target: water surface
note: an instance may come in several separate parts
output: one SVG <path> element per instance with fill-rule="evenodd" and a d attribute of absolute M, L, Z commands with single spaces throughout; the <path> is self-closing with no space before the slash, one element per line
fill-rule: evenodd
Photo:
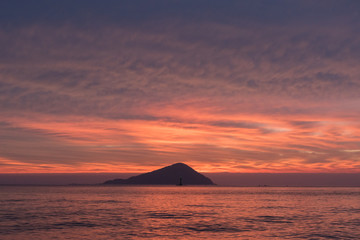
<path fill-rule="evenodd" d="M 1 186 L 0 191 L 0 239 L 128 239 L 151 238 L 180 239 L 222 239 L 227 238 L 260 239 L 360 239 L 360 188 L 280 188 L 208 187 L 134 187 L 112 186 L 58 186 L 54 187 L 42 186 Z"/>

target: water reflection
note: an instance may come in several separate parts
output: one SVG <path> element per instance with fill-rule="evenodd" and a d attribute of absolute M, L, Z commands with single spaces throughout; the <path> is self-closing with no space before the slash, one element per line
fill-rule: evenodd
<path fill-rule="evenodd" d="M 205 238 L 209 239 L 224 238 L 246 238 L 250 239 L 269 238 L 338 238 L 342 239 L 360 237 L 360 188 L 232 188 L 210 187 L 105 187 L 78 187 L 1 187 L 0 204 L 0 231 L 1 239 L 26 239 L 30 236 L 37 239 L 62 238 L 80 238 L 84 239 L 107 238 L 141 238 L 145 237 L 162 238 Z"/>

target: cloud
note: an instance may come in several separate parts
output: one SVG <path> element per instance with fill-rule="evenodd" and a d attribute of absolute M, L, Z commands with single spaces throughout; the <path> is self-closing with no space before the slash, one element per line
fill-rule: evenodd
<path fill-rule="evenodd" d="M 289 3 L 285 1 L 230 2 L 202 1 L 164 1 L 129 3 L 121 1 L 111 1 L 100 5 L 95 1 L 63 1 L 54 5 L 40 1 L 39 10 L 25 1 L 19 1 L 23 14 L 3 14 L 0 26 L 0 83 L 1 141 L 6 143 L 0 152 L 0 158 L 31 164 L 65 164 L 70 168 L 78 164 L 101 164 L 95 169 L 107 169 L 111 164 L 130 165 L 160 165 L 170 160 L 191 161 L 199 166 L 210 163 L 214 166 L 242 166 L 247 169 L 287 170 L 292 171 L 322 169 L 317 164 L 324 164 L 323 169 L 329 170 L 357 164 L 358 153 L 350 150 L 358 149 L 360 71 L 357 64 L 360 59 L 359 39 L 360 31 L 353 26 L 357 19 L 355 2 L 326 1 Z M 10 13 L 20 8 L 13 3 L 4 2 L 0 11 Z"/>
<path fill-rule="evenodd" d="M 290 37 L 286 33 L 284 39 L 257 32 L 253 41 L 254 35 L 247 36 L 248 31 L 235 37 L 235 39 L 249 38 L 248 43 L 230 47 L 219 43 L 207 45 L 205 38 L 193 42 L 185 41 L 172 33 L 144 33 L 134 30 L 112 28 L 98 31 L 102 37 L 94 37 L 91 31 L 85 31 L 70 27 L 55 30 L 47 27 L 36 27 L 23 33 L 14 33 L 5 44 L 17 54 L 15 63 L 2 65 L 2 81 L 5 91 L 3 97 L 9 108 L 15 107 L 10 103 L 15 102 L 22 106 L 24 102 L 41 104 L 53 102 L 51 106 L 39 107 L 39 109 L 63 112 L 61 101 L 67 107 L 67 111 L 81 112 L 85 115 L 90 107 L 93 113 L 94 108 L 104 109 L 108 106 L 117 106 L 121 108 L 137 108 L 151 104 L 160 105 L 166 101 L 174 105 L 183 101 L 208 101 L 214 104 L 230 103 L 239 108 L 245 108 L 250 105 L 274 108 L 280 105 L 291 106 L 299 100 L 311 103 L 315 100 L 322 102 L 345 100 L 357 97 L 359 71 L 353 66 L 336 66 L 338 61 L 323 59 L 321 65 L 314 61 L 322 56 L 316 56 L 307 45 L 297 50 L 289 41 Z M 240 32 L 235 27 L 218 26 L 215 30 L 219 36 L 224 32 Z M 10 40 L 16 38 L 21 39 L 16 45 L 21 45 L 21 49 L 13 49 Z M 202 25 L 190 28 L 190 33 L 201 31 Z M 346 55 L 342 61 L 355 61 Z M 274 45 L 266 45 L 268 41 L 279 42 Z M 305 54 L 306 59 L 296 59 L 300 55 Z M 185 34 L 187 29 L 183 27 L 179 32 Z M 75 45 L 62 43 L 79 41 Z M 280 51 L 278 58 L 273 55 Z M 310 38 L 306 44 L 312 43 Z M 42 39 L 45 34 L 47 39 Z"/>

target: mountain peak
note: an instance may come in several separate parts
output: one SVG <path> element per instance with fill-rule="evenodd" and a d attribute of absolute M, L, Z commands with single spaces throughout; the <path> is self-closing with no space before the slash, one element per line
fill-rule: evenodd
<path fill-rule="evenodd" d="M 167 167 L 170 167 L 175 166 L 173 167 L 178 166 L 184 166 L 189 167 L 189 166 L 183 163 L 177 163 L 173 164 Z"/>
<path fill-rule="evenodd" d="M 215 185 L 210 179 L 199 173 L 187 165 L 183 163 L 175 163 L 175 164 L 150 172 L 138 175 L 138 176 L 131 177 L 127 179 L 116 179 L 107 181 L 103 184 L 126 184 L 133 185 L 131 184 L 142 185 L 183 185 L 181 184 L 188 185 Z"/>

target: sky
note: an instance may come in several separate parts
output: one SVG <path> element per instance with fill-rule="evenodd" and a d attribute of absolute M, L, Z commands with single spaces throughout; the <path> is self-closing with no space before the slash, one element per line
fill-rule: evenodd
<path fill-rule="evenodd" d="M 73 173 L 118 172 L 129 173 L 149 171 L 178 162 L 183 162 L 202 172 L 263 173 L 360 173 L 360 0 L 273 1 L 157 0 L 106 1 L 82 0 L 38 0 L 34 1 L 2 0 L 0 4 L 0 173 Z"/>

